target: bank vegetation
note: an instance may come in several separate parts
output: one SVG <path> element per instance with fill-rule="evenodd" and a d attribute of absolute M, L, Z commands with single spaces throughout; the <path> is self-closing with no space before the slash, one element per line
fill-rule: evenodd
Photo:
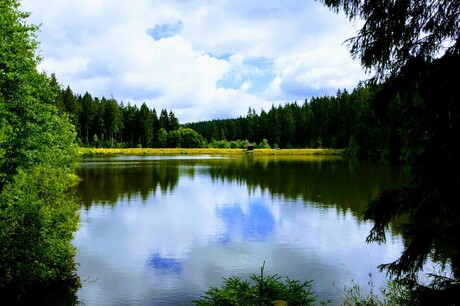
<path fill-rule="evenodd" d="M 257 155 L 271 155 L 269 156 L 277 155 L 281 156 L 290 155 L 343 155 L 347 152 L 343 149 L 262 149 L 256 149 L 252 150 L 244 149 L 220 148 L 92 148 L 80 147 L 79 152 L 80 156 L 103 155 L 157 155 L 159 156 L 164 155 L 168 156 L 181 155 L 205 155 L 228 156 Z"/>

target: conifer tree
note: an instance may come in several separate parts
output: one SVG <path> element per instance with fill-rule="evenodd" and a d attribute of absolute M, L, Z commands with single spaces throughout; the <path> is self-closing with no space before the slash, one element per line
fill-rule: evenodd
<path fill-rule="evenodd" d="M 367 212 L 367 218 L 375 222 L 367 241 L 385 242 L 385 231 L 393 217 L 408 215 L 408 220 L 404 227 L 405 249 L 397 261 L 381 266 L 395 276 L 413 285 L 419 299 L 427 304 L 452 305 L 460 303 L 460 246 L 459 242 L 460 224 L 460 208 L 458 201 L 460 194 L 460 176 L 458 135 L 460 135 L 460 112 L 456 90 L 460 79 L 460 0 L 322 0 L 325 4 L 337 11 L 342 10 L 352 20 L 364 20 L 363 26 L 356 37 L 349 39 L 351 53 L 367 69 L 376 72 L 373 81 L 384 81 L 383 88 L 374 100 L 379 120 L 388 124 L 393 119 L 387 114 L 394 114 L 402 124 L 399 128 L 399 134 L 404 144 L 402 149 L 403 159 L 410 167 L 411 184 L 406 187 L 387 190 L 371 204 Z M 428 258 L 451 266 L 452 278 L 436 275 L 429 287 L 417 283 L 417 273 L 422 271 Z"/>

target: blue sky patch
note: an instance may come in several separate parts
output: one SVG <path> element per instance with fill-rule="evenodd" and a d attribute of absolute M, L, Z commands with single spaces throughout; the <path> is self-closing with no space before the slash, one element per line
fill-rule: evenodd
<path fill-rule="evenodd" d="M 180 33 L 183 27 L 183 23 L 182 22 L 178 22 L 174 24 L 169 24 L 155 25 L 155 27 L 151 29 L 147 30 L 147 34 L 154 38 L 155 40 L 159 40 L 163 38 L 166 38 L 174 36 Z"/>
<path fill-rule="evenodd" d="M 231 56 L 235 53 L 227 52 L 225 53 L 217 54 L 209 53 L 209 56 L 222 60 L 229 61 Z"/>
<path fill-rule="evenodd" d="M 251 85 L 247 93 L 260 94 L 266 90 L 270 83 L 276 76 L 273 60 L 269 58 L 261 57 L 256 57 L 254 58 L 243 59 L 242 65 L 238 65 L 232 68 L 230 72 L 222 79 L 217 82 L 217 86 L 220 87 L 234 89 L 239 89 L 245 82 L 249 82 Z"/>

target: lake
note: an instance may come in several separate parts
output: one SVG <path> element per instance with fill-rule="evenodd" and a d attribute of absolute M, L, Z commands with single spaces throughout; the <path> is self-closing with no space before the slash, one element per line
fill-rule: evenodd
<path fill-rule="evenodd" d="M 331 305 L 339 305 L 344 295 L 344 287 L 351 287 L 354 281 L 367 290 L 370 279 L 378 286 L 384 281 L 384 276 L 378 272 L 377 265 L 395 260 L 402 250 L 403 240 L 393 228 L 385 245 L 366 244 L 365 239 L 373 224 L 360 220 L 367 203 L 385 188 L 402 184 L 405 179 L 400 168 L 350 160 L 335 156 L 307 156 L 289 157 L 251 156 L 229 157 L 184 155 L 180 156 L 134 156 L 86 157 L 80 164 L 78 172 L 82 180 L 78 187 L 77 196 L 82 205 L 79 229 L 73 242 L 79 251 L 76 259 L 79 264 L 78 271 L 82 284 L 77 296 L 84 305 L 190 305 L 212 286 L 222 286 L 222 278 L 236 275 L 245 278 L 260 272 L 260 268 L 265 261 L 265 273 L 303 281 L 313 279 L 313 289 L 318 295 L 318 301 L 332 300 Z"/>

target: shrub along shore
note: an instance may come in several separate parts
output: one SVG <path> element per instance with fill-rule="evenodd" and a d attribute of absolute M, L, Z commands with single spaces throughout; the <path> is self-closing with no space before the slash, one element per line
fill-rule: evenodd
<path fill-rule="evenodd" d="M 90 148 L 80 147 L 79 152 L 80 156 L 97 155 L 216 155 L 235 156 L 247 154 L 262 155 L 344 155 L 344 149 L 256 149 L 249 151 L 245 149 L 201 148 Z"/>

